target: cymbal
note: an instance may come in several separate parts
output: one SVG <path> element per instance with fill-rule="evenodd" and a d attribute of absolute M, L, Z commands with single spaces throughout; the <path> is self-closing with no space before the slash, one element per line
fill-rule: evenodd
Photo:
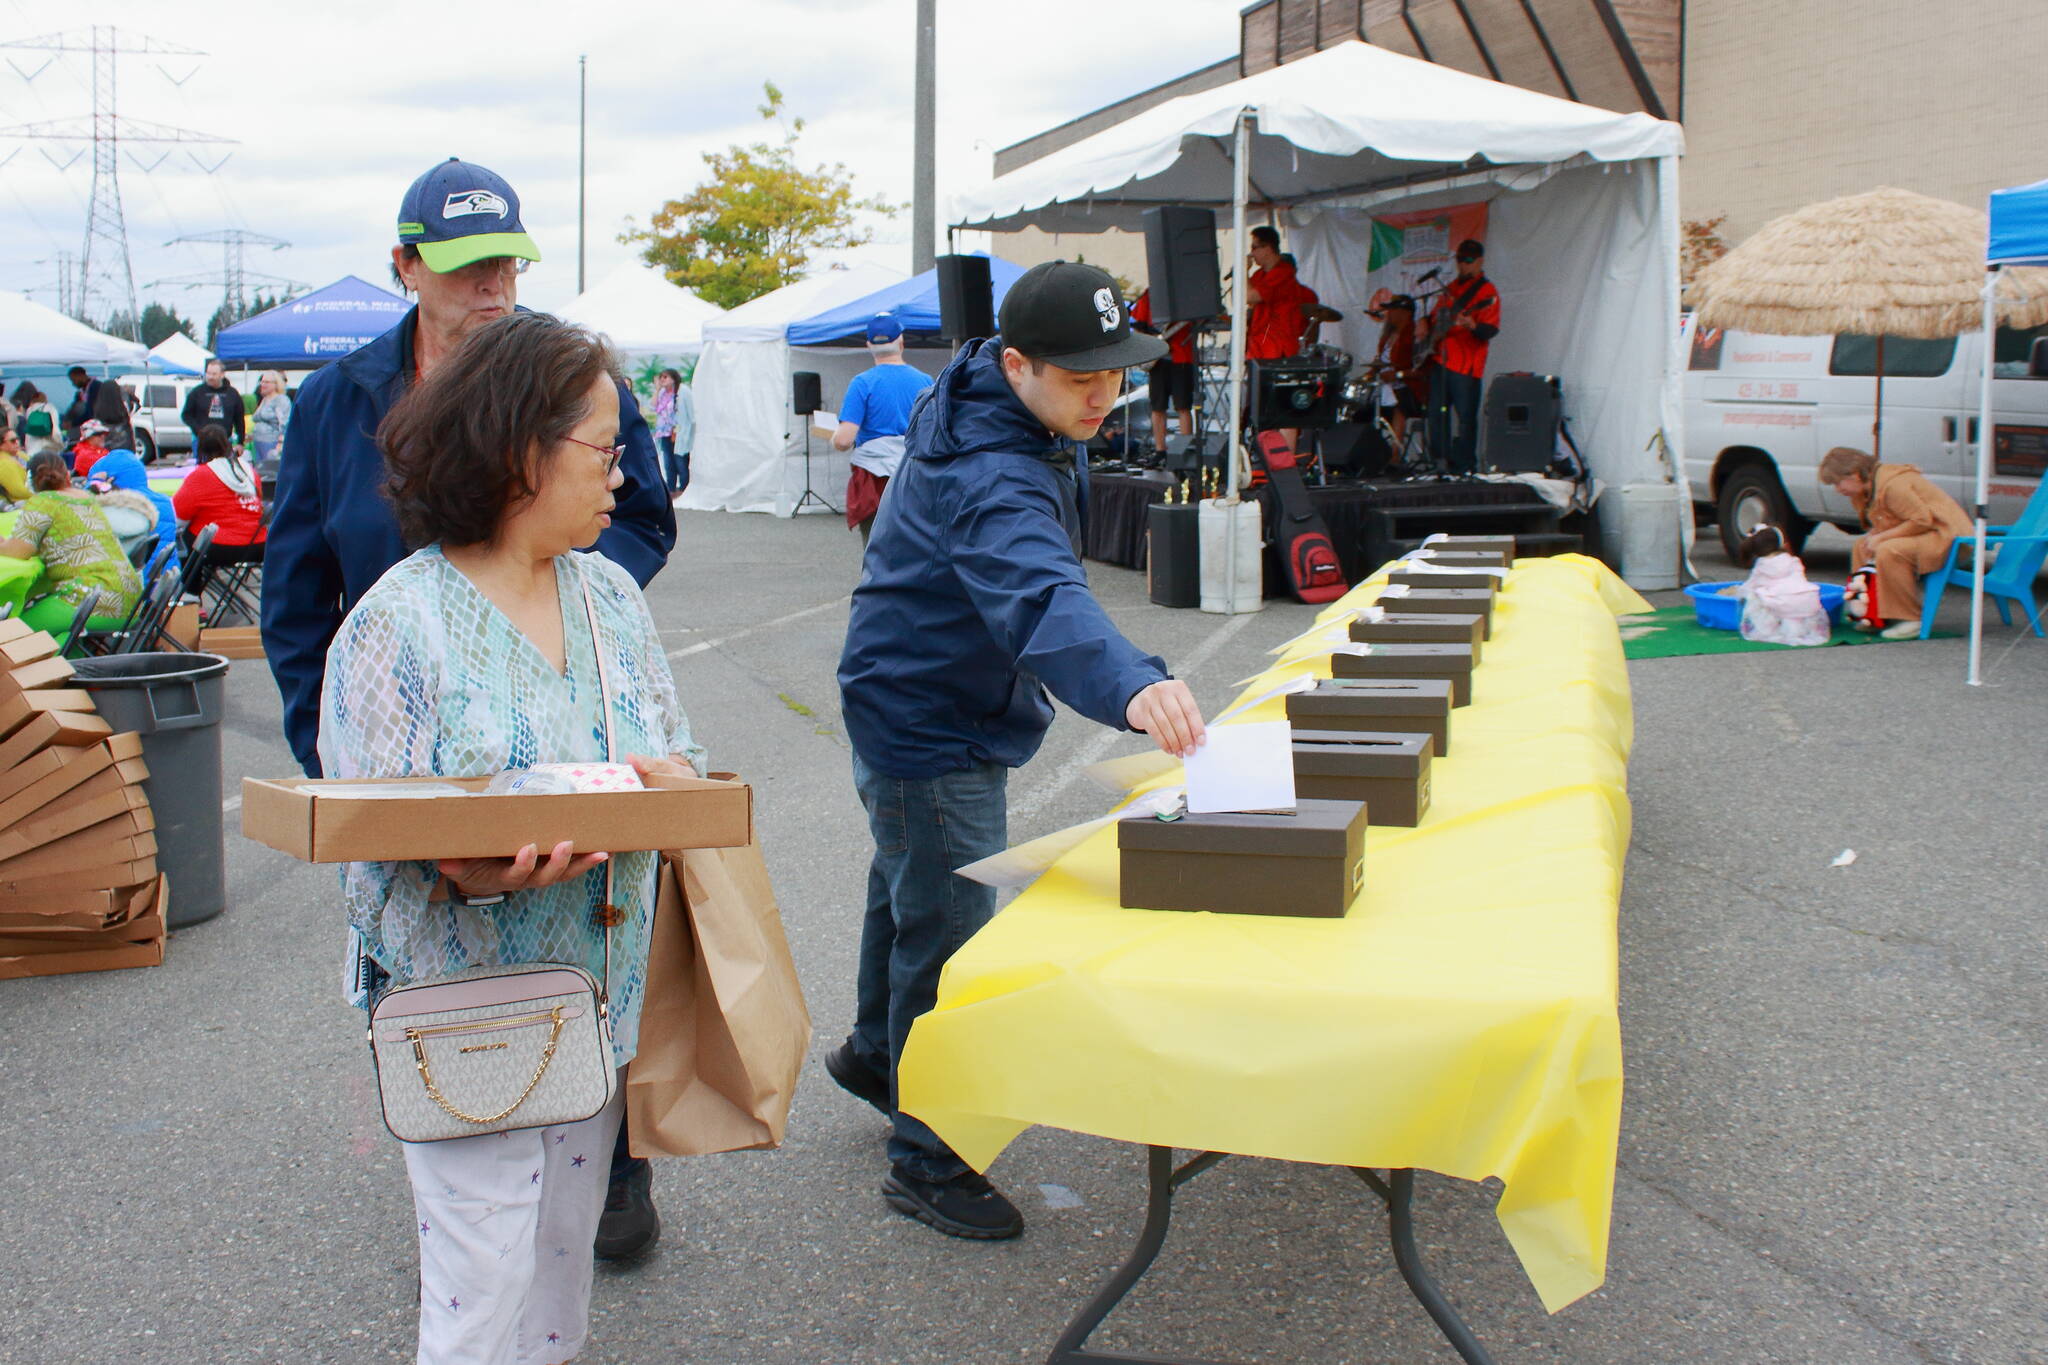
<path fill-rule="evenodd" d="M 1318 303 L 1304 307 L 1301 314 L 1307 322 L 1320 323 L 1334 323 L 1343 321 L 1344 313 Z"/>

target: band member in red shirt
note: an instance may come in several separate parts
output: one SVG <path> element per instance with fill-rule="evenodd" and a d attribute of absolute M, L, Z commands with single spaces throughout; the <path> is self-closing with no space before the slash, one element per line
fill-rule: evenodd
<path fill-rule="evenodd" d="M 1268 224 L 1252 228 L 1246 301 L 1250 304 L 1247 326 L 1246 354 L 1249 360 L 1285 359 L 1299 353 L 1307 323 L 1302 310 L 1317 297 L 1299 282 L 1293 261 L 1280 251 L 1278 230 Z M 1290 452 L 1298 450 L 1298 428 L 1280 430 Z M 1263 474 L 1255 472 L 1254 483 L 1263 479 Z"/>
<path fill-rule="evenodd" d="M 1389 424 L 1396 448 L 1401 445 L 1408 420 L 1423 413 L 1422 403 L 1414 392 L 1415 317 L 1416 305 L 1412 296 L 1381 291 L 1385 297 L 1367 312 L 1381 320 L 1381 328 L 1371 366 L 1376 381 L 1374 402 Z"/>
<path fill-rule="evenodd" d="M 1149 288 L 1131 305 L 1130 318 L 1139 330 L 1161 336 L 1169 343 L 1169 354 L 1148 369 L 1150 418 L 1154 451 L 1163 451 L 1166 443 L 1166 416 L 1169 405 L 1177 417 L 1179 433 L 1190 436 L 1196 429 L 1194 414 L 1199 406 L 1196 378 L 1195 327 L 1192 321 L 1169 322 L 1162 327 L 1153 325 Z"/>
<path fill-rule="evenodd" d="M 1438 338 L 1430 368 L 1427 436 L 1432 457 L 1445 460 L 1454 473 L 1474 473 L 1477 468 L 1476 444 L 1481 392 L 1489 342 L 1498 334 L 1501 314 L 1498 291 L 1484 273 L 1484 247 L 1478 240 L 1466 239 L 1456 249 L 1457 277 L 1438 297 L 1430 318 L 1429 335 Z"/>

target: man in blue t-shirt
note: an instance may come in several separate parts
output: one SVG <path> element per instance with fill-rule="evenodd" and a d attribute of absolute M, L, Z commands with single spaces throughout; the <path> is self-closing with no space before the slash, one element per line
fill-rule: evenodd
<path fill-rule="evenodd" d="M 858 529 L 866 545 L 884 489 L 901 461 L 911 412 L 919 396 L 934 383 L 931 377 L 904 363 L 903 327 L 895 315 L 884 313 L 873 318 L 867 327 L 867 344 L 875 366 L 852 379 L 841 406 L 839 424 L 831 440 L 834 449 L 852 452 L 846 511 L 849 526 Z"/>

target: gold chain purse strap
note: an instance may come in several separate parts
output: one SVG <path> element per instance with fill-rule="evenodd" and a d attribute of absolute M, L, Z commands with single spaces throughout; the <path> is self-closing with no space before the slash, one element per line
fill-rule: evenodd
<path fill-rule="evenodd" d="M 502 1021 L 500 1026 L 513 1027 L 546 1019 L 551 1020 L 551 1032 L 535 1071 L 515 1101 L 493 1115 L 479 1116 L 458 1109 L 445 1098 L 434 1079 L 426 1053 L 425 1036 L 430 1030 L 407 1028 L 403 1033 L 412 1046 L 416 1068 L 428 1096 L 446 1113 L 460 1121 L 481 1126 L 499 1122 L 518 1110 L 542 1081 L 556 1054 L 565 1023 L 560 1005 L 530 1017 Z M 587 570 L 577 565 L 585 616 L 596 661 L 601 697 L 601 721 L 606 761 L 616 761 L 614 742 L 615 728 L 609 674 L 589 587 Z M 614 902 L 614 877 L 612 860 L 608 857 L 604 865 L 605 893 L 594 916 L 604 929 L 604 971 L 597 1003 L 600 1017 L 607 1017 L 613 929 L 623 921 L 624 913 Z"/>

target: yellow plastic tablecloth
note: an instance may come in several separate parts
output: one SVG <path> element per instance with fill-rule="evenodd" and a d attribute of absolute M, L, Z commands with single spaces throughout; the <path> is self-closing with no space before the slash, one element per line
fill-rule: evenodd
<path fill-rule="evenodd" d="M 1617 1009 L 1617 910 L 1630 816 L 1625 784 L 1633 716 L 1616 615 L 1649 607 L 1597 560 L 1521 559 L 1506 578 L 1468 706 L 1453 713 L 1451 755 L 1434 762 L 1432 806 L 1419 828 L 1369 828 L 1364 888 L 1343 920 L 1121 910 L 1115 829 L 1104 829 L 1058 862 L 975 936 L 945 967 L 934 1010 L 915 1023 L 899 1071 L 900 1103 L 980 1169 L 1027 1127 L 1041 1124 L 1133 1142 L 1327 1164 L 1426 1169 L 1465 1179 L 1502 1178 L 1498 1219 L 1545 1306 L 1554 1312 L 1603 1282 L 1623 1075 Z M 1327 676 L 1328 661 L 1283 661 L 1243 693 L 1248 697 L 1306 669 Z M 1386 580 L 1382 572 L 1324 613 L 1371 603 Z M 1284 698 L 1245 713 L 1246 720 L 1284 719 Z"/>

